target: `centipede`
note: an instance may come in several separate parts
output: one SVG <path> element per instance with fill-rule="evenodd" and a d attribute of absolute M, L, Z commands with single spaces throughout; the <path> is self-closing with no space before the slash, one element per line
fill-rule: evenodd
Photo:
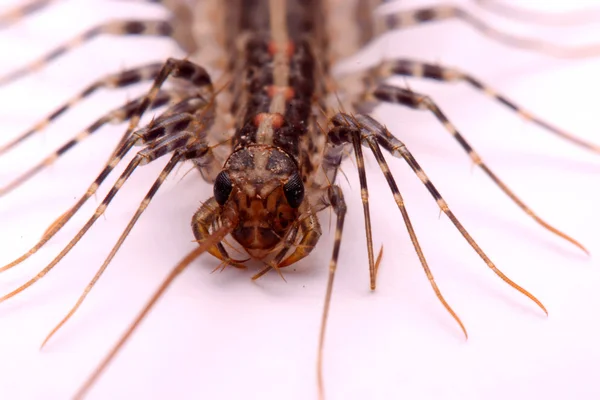
<path fill-rule="evenodd" d="M 583 18 L 590 25 L 590 15 L 571 14 L 563 27 L 559 14 L 530 13 L 491 1 L 414 5 L 382 0 L 194 0 L 65 2 L 57 0 L 34 0 L 0 8 L 0 39 L 11 49 L 5 57 L 14 67 L 0 69 L 0 93 L 4 93 L 4 137 L 0 142 L 0 196 L 3 238 L 0 316 L 9 321 L 0 351 L 8 362 L 2 391 L 24 398 L 258 398 L 379 399 L 507 396 L 496 386 L 518 387 L 518 372 L 541 361 L 545 332 L 552 331 L 552 312 L 561 286 L 590 289 L 597 276 L 586 267 L 595 249 L 593 210 L 599 196 L 586 184 L 598 170 L 600 145 L 588 123 L 593 86 L 575 88 L 554 78 L 573 68 L 591 72 L 600 54 L 599 45 L 566 43 L 553 37 L 517 34 L 486 21 L 486 17 L 535 26 L 537 20 L 548 30 L 568 31 Z M 97 18 L 26 59 L 18 59 L 21 36 L 65 15 L 69 6 L 82 15 L 99 9 Z M 536 348 L 511 375 L 497 367 L 525 349 Z M 541 371 L 531 378 L 530 398 L 553 388 Z M 479 376 L 489 367 L 490 375 L 474 387 L 466 376 Z M 482 361 L 473 352 L 489 356 L 481 372 L 467 362 Z M 550 96 L 553 112 L 535 108 Z M 578 318 L 579 327 L 592 337 L 594 329 Z M 463 62 L 469 45 L 479 52 Z M 128 55 L 118 53 L 121 42 L 131 47 Z M 112 16 L 112 9 L 128 14 L 125 18 Z M 590 298 L 576 297 L 589 310 Z M 43 314 L 34 325 L 27 316 Z"/>

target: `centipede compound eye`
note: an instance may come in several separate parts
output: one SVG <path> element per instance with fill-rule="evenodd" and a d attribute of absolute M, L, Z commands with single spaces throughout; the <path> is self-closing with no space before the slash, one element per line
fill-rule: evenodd
<path fill-rule="evenodd" d="M 219 205 L 224 205 L 228 199 L 232 191 L 233 186 L 229 176 L 226 171 L 221 171 L 218 175 L 215 181 L 213 189 L 214 197 Z"/>
<path fill-rule="evenodd" d="M 286 183 L 283 187 L 284 194 L 287 200 L 289 205 L 293 208 L 298 208 L 301 204 L 304 198 L 304 186 L 300 176 L 298 173 L 294 173 Z"/>

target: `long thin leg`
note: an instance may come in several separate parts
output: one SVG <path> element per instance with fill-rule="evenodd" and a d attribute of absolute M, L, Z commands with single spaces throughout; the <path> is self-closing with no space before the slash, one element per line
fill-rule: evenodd
<path fill-rule="evenodd" d="M 132 218 L 104 262 L 73 307 L 54 329 L 49 333 L 42 344 L 42 348 L 54 334 L 71 318 L 83 302 L 95 284 L 100 278 L 114 257 L 159 188 L 179 161 L 187 159 L 194 159 L 198 165 L 205 165 L 209 166 L 213 164 L 214 154 L 204 141 L 202 132 L 209 129 L 212 119 L 204 120 L 202 112 L 206 107 L 206 103 L 199 104 L 191 98 L 175 106 L 170 110 L 189 110 L 190 106 L 200 110 L 198 120 L 192 114 L 179 114 L 171 117 L 168 110 L 152 124 L 152 129 L 144 128 L 133 134 L 145 143 L 149 143 L 150 153 L 163 151 L 156 149 L 164 145 L 160 139 L 167 143 L 166 151 L 175 151 L 174 155 L 165 167 L 143 200 Z M 193 132 L 181 132 L 181 129 L 194 128 Z M 179 141 L 179 137 L 189 139 L 185 142 Z"/>
<path fill-rule="evenodd" d="M 131 325 L 127 329 L 123 335 L 111 350 L 96 368 L 92 374 L 86 381 L 74 396 L 74 399 L 79 400 L 83 399 L 97 380 L 134 332 L 139 325 L 166 290 L 180 273 L 184 271 L 186 267 L 204 252 L 218 242 L 224 239 L 226 235 L 230 233 L 234 225 L 232 222 L 228 222 L 214 232 L 212 236 L 192 251 L 173 269 L 154 294 Z"/>
<path fill-rule="evenodd" d="M 169 59 L 165 64 L 156 78 L 152 88 L 148 93 L 130 119 L 130 123 L 124 136 L 125 140 L 120 144 L 95 180 L 88 188 L 84 195 L 66 212 L 57 219 L 46 231 L 42 237 L 29 251 L 10 263 L 0 268 L 0 272 L 11 268 L 25 260 L 35 253 L 63 227 L 91 196 L 95 194 L 100 185 L 130 150 L 136 142 L 140 141 L 141 137 L 133 137 L 129 135 L 136 128 L 144 112 L 154 101 L 162 85 L 169 75 L 186 80 L 198 89 L 198 97 L 207 91 L 212 105 L 214 105 L 212 97 L 212 84 L 210 78 L 204 69 L 188 61 Z"/>
<path fill-rule="evenodd" d="M 55 120 L 76 105 L 100 89 L 104 88 L 113 89 L 122 88 L 137 83 L 154 79 L 162 67 L 163 63 L 153 63 L 106 76 L 94 82 L 51 113 L 28 130 L 14 139 L 0 147 L 0 155 L 10 150 L 23 141 L 44 129 Z"/>
<path fill-rule="evenodd" d="M 353 145 L 361 190 L 361 199 L 363 206 L 363 211 L 367 244 L 369 266 L 370 284 L 370 290 L 376 290 L 376 270 L 374 260 L 373 246 L 369 202 L 368 187 L 364 162 L 359 135 L 353 135 L 351 139 Z"/>
<path fill-rule="evenodd" d="M 4 301 L 14 296 L 32 285 L 47 274 L 79 241 L 103 213 L 114 197 L 123 185 L 138 167 L 151 162 L 168 153 L 188 147 L 196 140 L 194 132 L 182 132 L 172 137 L 167 137 L 150 145 L 143 150 L 139 151 L 123 172 L 96 210 L 92 216 L 67 245 L 49 264 L 34 277 L 18 288 L 0 298 L 0 302 Z"/>
<path fill-rule="evenodd" d="M 137 141 L 143 143 L 154 138 L 172 134 L 185 129 L 192 124 L 207 126 L 213 126 L 216 114 L 214 98 L 207 100 L 202 97 L 195 96 L 183 100 L 166 110 L 162 115 L 147 126 L 134 132 L 132 136 L 142 138 Z M 192 161 L 201 175 L 208 183 L 212 184 L 216 178 L 222 167 L 222 162 L 216 157 L 212 156 L 212 149 L 211 156 L 199 159 L 192 159 Z M 204 141 L 208 141 L 208 130 L 202 129 L 198 131 L 198 138 Z M 217 143 L 215 147 L 226 145 L 225 143 Z"/>
<path fill-rule="evenodd" d="M 214 119 L 212 114 L 212 110 L 208 111 L 207 103 L 204 99 L 194 98 L 189 101 L 184 100 L 176 104 L 162 115 L 147 126 L 138 130 L 133 133 L 133 137 L 137 139 L 137 144 L 145 144 L 158 138 L 167 137 L 181 131 L 186 130 L 191 126 L 196 125 L 212 125 Z M 189 112 L 179 112 L 172 114 L 172 110 L 183 109 L 182 105 L 186 106 L 185 108 L 190 111 L 199 109 L 198 116 Z M 206 136 L 206 131 L 203 129 L 197 132 L 203 140 Z"/>
<path fill-rule="evenodd" d="M 376 286 L 378 263 L 374 259 L 371 222 L 369 206 L 369 195 L 363 156 L 359 137 L 350 136 L 348 140 L 344 135 L 340 135 L 336 132 L 339 128 L 333 128 L 327 135 L 327 145 L 325 149 L 321 167 L 324 171 L 325 177 L 330 183 L 334 182 L 342 161 L 344 154 L 348 150 L 346 145 L 352 144 L 354 150 L 361 191 L 361 198 L 363 206 L 363 214 L 364 218 L 367 247 L 369 265 L 370 285 L 371 290 L 375 290 Z M 322 210 L 322 204 L 316 211 Z"/>
<path fill-rule="evenodd" d="M 364 157 L 362 152 L 360 135 L 345 135 L 345 127 L 335 127 L 327 134 L 328 142 L 331 147 L 327 148 L 324 159 L 324 167 L 327 171 L 332 169 L 337 171 L 341 163 L 342 159 L 340 152 L 343 148 L 344 144 L 351 143 L 354 150 L 361 191 L 361 199 L 363 206 L 363 212 L 365 227 L 369 265 L 370 285 L 371 290 L 376 290 L 376 279 L 377 275 L 373 249 L 372 232 L 369 204 L 369 194 L 364 161 Z M 326 173 L 327 177 L 332 173 Z"/>
<path fill-rule="evenodd" d="M 376 88 L 372 94 L 375 99 L 390 103 L 403 105 L 415 109 L 421 109 L 430 111 L 446 129 L 457 141 L 469 156 L 475 164 L 479 166 L 512 201 L 540 225 L 549 231 L 566 240 L 573 244 L 585 252 L 589 254 L 585 247 L 577 241 L 549 224 L 532 211 L 521 199 L 514 194 L 498 176 L 494 174 L 469 144 L 433 101 L 432 99 L 427 96 L 397 87 L 383 84 Z M 383 130 L 381 135 L 388 135 L 389 131 Z M 392 141 L 393 136 L 387 138 Z"/>
<path fill-rule="evenodd" d="M 58 323 L 46 337 L 41 346 L 43 347 L 50 339 L 74 314 L 81 305 L 93 287 L 100 278 L 145 210 L 158 190 L 178 163 L 183 160 L 192 158 L 197 159 L 203 159 L 206 157 L 211 157 L 210 149 L 204 143 L 198 142 L 185 151 L 178 151 L 173 155 L 156 180 L 140 204 L 134 215 L 122 233 L 107 257 L 93 278 L 86 287 L 75 304 L 64 318 Z"/>
<path fill-rule="evenodd" d="M 132 117 L 128 128 L 123 138 L 122 142 L 124 142 L 128 136 L 137 126 L 143 114 L 154 100 L 162 86 L 169 77 L 178 78 L 186 81 L 196 89 L 196 96 L 201 99 L 208 99 L 213 100 L 214 90 L 210 77 L 206 70 L 200 66 L 190 61 L 170 58 L 162 66 L 145 98 L 141 103 L 138 109 Z"/>
<path fill-rule="evenodd" d="M 0 14 L 0 30 L 7 27 L 38 11 L 62 0 L 32 0 L 27 3 L 22 5 L 16 6 Z"/>
<path fill-rule="evenodd" d="M 136 112 L 132 117 L 128 128 L 124 134 L 119 144 L 119 147 L 126 142 L 129 135 L 137 126 L 143 114 L 148 107 L 154 100 L 162 86 L 169 77 L 180 79 L 189 83 L 186 91 L 190 96 L 194 96 L 200 101 L 210 101 L 212 106 L 207 109 L 213 110 L 209 115 L 214 116 L 214 98 L 216 94 L 210 76 L 204 68 L 188 60 L 181 60 L 173 58 L 169 58 L 163 65 L 155 79 L 152 86 Z M 214 162 L 212 168 L 207 168 L 206 172 L 215 172 Z M 180 112 L 190 112 L 185 109 Z M 214 178 L 210 174 L 207 178 Z M 200 116 L 201 119 L 205 119 L 205 116 Z M 187 105 L 183 104 L 184 108 Z M 205 114 L 205 111 L 200 112 Z M 158 133 L 162 132 L 159 129 Z"/>
<path fill-rule="evenodd" d="M 115 35 L 119 36 L 132 35 L 149 36 L 170 37 L 173 33 L 174 29 L 169 21 L 161 20 L 130 20 L 126 21 L 112 21 L 92 28 L 84 32 L 36 60 L 19 69 L 0 77 L 0 86 L 24 77 L 31 73 L 35 72 L 44 67 L 62 55 L 72 50 L 101 35 Z"/>
<path fill-rule="evenodd" d="M 376 67 L 374 71 L 377 76 L 383 78 L 394 75 L 399 75 L 420 78 L 427 78 L 443 82 L 464 82 L 507 107 L 525 119 L 558 136 L 565 140 L 594 152 L 600 153 L 600 145 L 588 142 L 569 133 L 541 119 L 498 92 L 483 82 L 472 75 L 456 69 L 434 64 L 407 59 L 396 59 L 383 62 L 380 66 Z"/>
<path fill-rule="evenodd" d="M 387 14 L 377 13 L 378 21 L 384 32 L 410 27 L 430 22 L 454 19 L 461 20 L 484 35 L 499 42 L 511 47 L 529 50 L 560 58 L 580 58 L 594 56 L 600 54 L 600 44 L 594 44 L 577 47 L 568 47 L 536 39 L 516 36 L 496 29 L 487 24 L 470 13 L 453 5 L 444 4 L 417 9 L 403 11 Z"/>
<path fill-rule="evenodd" d="M 380 144 L 395 157 L 403 158 L 408 164 L 428 190 L 437 203 L 442 212 L 444 212 L 469 244 L 482 259 L 491 270 L 505 282 L 534 302 L 547 314 L 547 310 L 537 298 L 510 279 L 500 271 L 477 244 L 452 212 L 447 204 L 425 173 L 403 143 L 392 135 L 389 131 L 371 117 L 364 115 L 358 115 L 353 117 L 343 114 L 338 114 L 331 119 L 335 126 L 345 126 L 349 128 L 347 134 L 354 134 L 359 130 L 362 137 L 363 145 L 368 146 L 374 154 L 398 205 L 405 218 L 405 223 L 409 220 L 398 188 L 380 149 Z M 456 315 L 442 297 L 428 268 L 410 222 L 407 225 L 411 239 L 432 286 L 438 298 L 461 326 L 466 336 L 466 330 Z"/>
<path fill-rule="evenodd" d="M 38 163 L 6 185 L 0 188 L 0 197 L 5 195 L 18 187 L 30 179 L 46 167 L 52 164 L 71 149 L 78 144 L 89 137 L 106 124 L 117 124 L 129 120 L 140 104 L 143 98 L 141 97 L 130 102 L 114 110 L 100 118 L 86 128 Z M 162 91 L 157 97 L 151 106 L 152 109 L 160 107 L 168 103 L 173 101 L 173 93 Z"/>
<path fill-rule="evenodd" d="M 34 254 L 58 232 L 73 216 L 83 205 L 86 201 L 94 195 L 102 183 L 130 150 L 133 147 L 134 141 L 129 139 L 115 154 L 102 170 L 80 199 L 67 211 L 56 220 L 50 226 L 44 233 L 41 239 L 31 248 L 24 254 L 11 262 L 0 268 L 0 272 L 7 270 L 21 263 Z"/>
<path fill-rule="evenodd" d="M 109 255 L 104 262 L 93 278 L 86 287 L 84 291 L 80 296 L 75 304 L 61 321 L 51 330 L 42 343 L 41 348 L 43 348 L 57 331 L 70 319 L 81 305 L 93 287 L 99 279 L 133 227 L 150 202 L 153 197 L 167 177 L 180 160 L 181 156 L 177 154 L 172 157 L 140 204 L 135 214 L 132 218 L 114 246 Z"/>
<path fill-rule="evenodd" d="M 330 204 L 334 211 L 337 217 L 333 251 L 329 266 L 329 271 L 323 309 L 319 339 L 317 358 L 317 373 L 318 391 L 319 399 L 323 400 L 325 397 L 323 373 L 323 354 L 326 330 L 334 282 L 342 236 L 345 217 L 347 209 L 344 199 L 343 193 L 339 187 L 334 185 L 328 189 L 328 195 Z"/>
<path fill-rule="evenodd" d="M 429 281 L 437 297 L 447 311 L 459 325 L 465 336 L 468 337 L 466 329 L 458 316 L 443 296 L 435 281 L 422 250 L 406 209 L 403 198 L 387 165 L 384 159 L 381 163 L 379 157 L 377 160 L 391 189 L 396 203 L 401 213 L 412 243 L 420 262 Z M 358 139 L 365 143 L 362 137 L 363 133 L 357 120 L 353 120 L 352 125 L 348 125 L 343 118 L 354 118 L 343 114 L 337 114 L 332 120 L 337 126 L 330 130 L 328 135 L 334 140 L 339 143 L 348 142 Z M 379 265 L 379 256 L 377 263 Z"/>

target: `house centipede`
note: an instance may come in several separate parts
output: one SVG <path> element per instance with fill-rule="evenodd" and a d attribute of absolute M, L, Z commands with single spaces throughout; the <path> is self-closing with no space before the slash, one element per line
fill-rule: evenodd
<path fill-rule="evenodd" d="M 404 102 L 405 105 L 411 106 L 410 102 L 413 102 L 412 106 L 418 105 L 430 109 L 434 116 L 437 115 L 442 117 L 444 122 L 449 123 L 444 120 L 448 118 L 451 119 L 451 116 L 446 117 L 440 110 L 436 108 L 435 104 L 431 104 L 428 99 L 422 98 L 418 101 L 411 90 L 401 88 L 397 89 L 394 89 L 393 85 L 385 84 L 381 84 L 378 88 L 370 93 L 368 98 L 365 100 L 384 100 L 393 101 L 401 103 Z M 365 117 L 354 117 L 354 112 L 349 112 L 329 120 L 338 128 L 336 132 L 340 135 L 337 139 L 341 141 L 348 140 L 348 136 L 343 136 L 348 134 L 354 129 L 358 129 L 361 127 L 369 126 L 371 130 L 390 133 L 383 129 L 383 126 L 377 124 L 377 122 Z M 412 62 L 409 60 L 398 60 L 400 61 L 387 63 L 380 68 L 379 67 L 377 73 L 382 71 L 388 74 L 392 73 L 399 74 L 416 74 L 417 69 L 422 68 L 418 73 L 419 73 L 426 77 L 439 79 L 442 72 L 438 65 L 430 64 L 419 64 Z M 383 140 L 388 146 L 387 148 L 382 144 L 376 141 L 375 143 L 366 141 L 372 147 L 363 149 L 361 150 L 366 153 L 371 150 L 375 152 L 379 162 L 383 162 L 376 150 L 376 142 L 387 150 L 394 149 L 398 150 L 399 148 L 391 145 L 392 142 L 385 142 L 383 137 L 377 140 Z M 146 79 L 150 81 L 154 78 L 162 66 L 158 64 L 143 70 L 138 76 Z M 371 286 L 375 286 L 374 276 L 376 252 L 371 251 L 370 261 L 371 275 Z M 343 98 L 336 97 L 333 102 L 334 106 L 338 106 L 341 109 L 351 109 L 351 105 L 349 103 L 345 103 Z M 173 99 L 167 99 L 168 96 L 161 91 L 158 94 L 156 107 L 164 105 Z M 139 106 L 139 100 L 136 104 L 135 100 L 129 102 L 129 113 L 133 112 L 135 108 Z M 450 71 L 444 78 L 460 79 L 461 77 L 457 75 L 453 75 L 454 71 Z M 161 28 L 160 24 L 155 24 L 153 28 L 149 31 L 161 33 Z M 478 81 L 471 78 L 471 82 L 467 81 L 477 88 L 482 84 Z M 394 18 L 386 18 L 392 25 L 403 19 L 398 17 L 394 23 Z M 331 56 L 334 61 L 348 54 L 336 55 L 335 54 Z M 149 133 L 156 134 L 157 130 L 152 131 L 152 125 L 144 132 Z M 419 166 L 409 161 L 409 165 L 419 171 Z M 136 79 L 132 76 L 136 74 L 132 73 L 128 77 L 133 83 Z M 354 151 L 359 152 L 361 148 L 360 146 L 354 146 Z M 352 143 L 344 142 L 342 143 L 338 143 L 346 146 L 346 148 Z M 363 106 L 369 106 L 365 109 L 370 111 L 370 106 L 367 101 Z M 211 117 L 209 114 L 201 118 L 208 118 L 205 122 L 209 121 Z M 65 152 L 71 149 L 71 144 L 65 147 Z M 170 168 L 174 167 L 174 161 L 173 164 L 168 164 L 166 168 Z M 324 125 L 319 127 L 319 129 L 326 130 L 326 126 Z M 197 79 L 205 79 L 207 78 L 200 73 L 201 76 Z M 232 264 L 236 264 L 236 260 L 228 260 Z M 271 124 L 281 123 L 280 122 L 271 120 Z M 155 121 L 161 122 L 160 116 Z M 360 163 L 358 161 L 359 169 L 362 169 Z M 526 114 L 522 113 L 522 116 L 529 116 Z M 137 30 L 142 30 L 138 25 Z M 374 70 L 369 73 L 374 73 L 377 71 Z M 214 168 L 215 171 L 221 168 Z M 128 81 L 123 78 L 123 82 Z M 590 143 L 588 147 L 593 147 Z M 418 154 L 414 157 L 418 159 Z M 387 166 L 382 168 L 386 170 Z M 363 44 L 364 40 L 359 43 Z M 116 29 L 116 25 L 112 28 Z M 213 175 L 212 179 L 216 179 Z M 370 175 L 368 179 L 372 179 Z M 564 132 L 559 131 L 559 134 Z M 16 185 L 14 190 L 17 190 Z M 224 88 L 223 92 L 227 90 Z M 340 102 L 344 104 L 336 103 Z M 235 84 L 230 85 L 235 86 Z M 201 150 L 206 151 L 206 149 Z"/>

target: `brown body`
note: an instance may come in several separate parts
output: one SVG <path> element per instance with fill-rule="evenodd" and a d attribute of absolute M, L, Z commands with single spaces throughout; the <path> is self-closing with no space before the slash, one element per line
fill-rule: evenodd
<path fill-rule="evenodd" d="M 216 205 L 211 201 L 201 208 L 194 219 L 193 228 L 197 239 L 202 242 L 211 235 L 212 227 L 221 226 L 224 209 L 236 217 L 236 225 L 231 235 L 253 258 L 265 261 L 273 267 L 287 266 L 308 255 L 319 239 L 320 229 L 316 215 L 319 198 L 335 178 L 342 148 L 326 152 L 325 130 L 329 111 L 327 85 L 329 58 L 341 57 L 342 49 L 336 49 L 336 42 L 326 39 L 331 36 L 327 29 L 344 29 L 330 24 L 327 17 L 340 11 L 342 3 L 336 1 L 300 0 L 273 1 L 267 0 L 229 0 L 226 7 L 214 8 L 222 13 L 217 19 L 224 30 L 214 29 L 214 41 L 220 40 L 231 56 L 224 63 L 226 81 L 230 82 L 227 108 L 222 113 L 229 113 L 235 122 L 231 138 L 231 151 L 220 174 L 227 174 L 227 184 L 232 186 L 226 203 L 219 205 L 219 211 L 215 210 Z M 307 196 L 299 203 L 291 207 L 285 193 L 285 185 L 293 178 L 300 181 Z M 223 246 L 217 245 L 210 249 L 211 253 L 225 262 L 232 262 Z M 358 10 L 366 8 L 367 2 L 361 0 L 349 7 L 359 16 Z M 329 169 L 326 177 L 322 164 L 327 162 L 337 166 Z M 286 259 L 282 260 L 288 250 L 299 245 L 296 252 Z M 356 47 L 365 39 L 361 37 L 356 39 Z M 210 3 L 203 7 L 209 15 Z"/>

